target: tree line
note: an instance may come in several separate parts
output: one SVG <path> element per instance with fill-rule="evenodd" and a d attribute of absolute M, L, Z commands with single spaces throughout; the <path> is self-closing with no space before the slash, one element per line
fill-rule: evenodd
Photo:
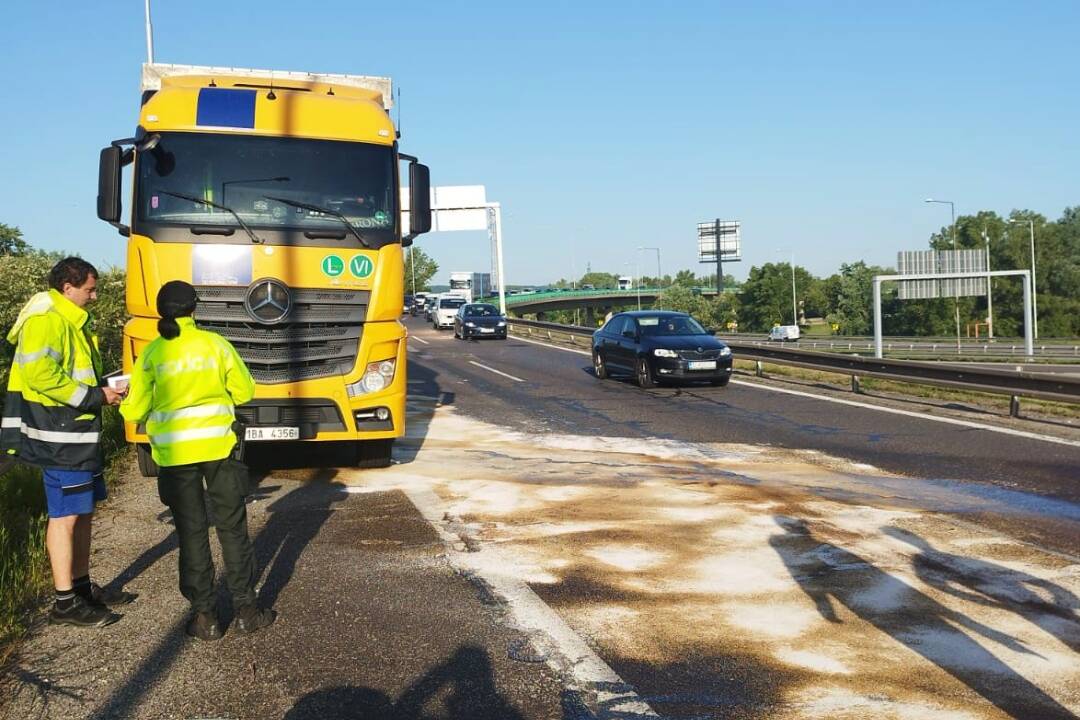
<path fill-rule="evenodd" d="M 1066 208 L 1061 217 L 1053 221 L 1031 211 L 1015 211 L 1004 217 L 990 210 L 958 217 L 955 226 L 955 248 L 989 250 L 991 270 L 1031 269 L 1031 228 L 1034 236 L 1039 337 L 1080 337 L 1080 206 Z M 746 280 L 741 285 L 725 274 L 725 292 L 718 297 L 702 297 L 694 288 L 715 288 L 715 275 L 699 276 L 687 269 L 673 276 L 640 278 L 643 287 L 664 288 L 654 307 L 689 312 L 707 325 L 721 330 L 737 323 L 738 332 L 766 332 L 776 324 L 793 324 L 791 263 L 779 262 L 752 267 Z M 896 272 L 896 268 L 868 265 L 862 260 L 842 264 L 837 273 L 819 278 L 797 264 L 794 271 L 799 319 L 819 319 L 842 335 L 870 335 L 873 330 L 872 277 Z M 949 336 L 955 333 L 954 298 L 899 301 L 897 283 L 885 283 L 882 292 L 883 334 L 913 336 Z M 1022 288 L 1020 278 L 993 278 L 992 287 L 994 336 L 1022 336 Z M 958 298 L 961 325 L 984 323 L 988 314 L 986 295 Z M 616 274 L 591 271 L 577 280 L 558 280 L 557 287 L 618 287 Z M 927 245 L 932 250 L 953 250 L 952 226 L 947 226 L 932 234 Z M 571 312 L 560 320 L 573 321 Z"/>

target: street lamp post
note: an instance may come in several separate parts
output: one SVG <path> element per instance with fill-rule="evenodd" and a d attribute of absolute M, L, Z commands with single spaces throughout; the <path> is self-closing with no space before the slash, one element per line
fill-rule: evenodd
<path fill-rule="evenodd" d="M 925 203 L 947 204 L 950 206 L 951 218 L 951 230 L 952 242 L 954 253 L 957 249 L 955 210 L 955 204 L 951 201 L 939 200 L 931 198 L 926 198 Z M 954 307 L 956 334 L 956 342 L 958 355 L 961 351 L 960 320 L 959 316 L 958 297 L 958 292 L 959 288 L 956 280 L 953 280 L 954 288 Z"/>
<path fill-rule="evenodd" d="M 410 246 L 409 251 L 409 264 L 411 269 L 412 283 L 412 287 L 414 298 L 416 293 L 415 269 L 414 252 L 414 248 Z"/>
<path fill-rule="evenodd" d="M 990 260 L 990 243 L 989 234 L 985 226 L 982 232 L 985 245 L 987 271 L 987 312 L 988 338 L 993 341 L 993 322 L 992 299 L 992 277 L 990 274 L 991 269 Z"/>
<path fill-rule="evenodd" d="M 1037 308 L 1036 275 L 1035 244 L 1033 218 L 1028 220 L 1030 235 L 1031 280 L 1032 288 L 1032 322 L 1034 339 L 1038 339 Z M 1023 220 L 1011 219 L 1007 222 L 1011 224 L 1023 223 Z"/>

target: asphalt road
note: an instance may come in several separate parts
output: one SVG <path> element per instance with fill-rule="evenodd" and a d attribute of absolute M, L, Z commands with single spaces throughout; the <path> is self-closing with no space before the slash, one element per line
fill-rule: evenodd
<path fill-rule="evenodd" d="M 1046 435 L 1061 434 L 1072 444 L 1061 444 L 914 417 L 760 389 L 751 377 L 737 377 L 726 389 L 697 385 L 640 390 L 627 378 L 597 381 L 587 355 L 543 348 L 523 340 L 462 342 L 415 319 L 407 321 L 414 336 L 413 378 L 430 378 L 435 387 L 444 390 L 450 378 L 467 380 L 470 391 L 455 393 L 455 406 L 479 419 L 530 432 L 550 431 L 599 436 L 653 437 L 686 441 L 765 444 L 789 449 L 814 450 L 904 475 L 949 482 L 970 481 L 970 493 L 996 492 L 979 488 L 985 486 L 1080 502 L 1080 433 L 1028 422 L 1020 431 Z M 970 416 L 972 423 L 1007 426 L 1011 423 L 1000 415 Z M 914 400 L 901 406 L 911 413 L 931 415 L 936 408 Z M 518 377 L 522 382 L 514 382 L 476 364 Z M 873 402 L 847 394 L 852 401 Z"/>
<path fill-rule="evenodd" d="M 662 715 L 684 718 L 713 717 L 1073 717 L 1080 704 L 1080 472 L 1080 434 L 1074 428 L 973 412 L 923 401 L 901 402 L 741 377 L 724 389 L 701 386 L 640 390 L 628 380 L 596 380 L 588 356 L 516 339 L 465 343 L 413 321 L 409 382 L 453 411 L 451 429 L 429 435 L 426 446 L 441 462 L 427 470 L 422 452 L 411 472 L 433 484 L 484 542 L 498 546 L 534 591 L 555 609 Z"/>

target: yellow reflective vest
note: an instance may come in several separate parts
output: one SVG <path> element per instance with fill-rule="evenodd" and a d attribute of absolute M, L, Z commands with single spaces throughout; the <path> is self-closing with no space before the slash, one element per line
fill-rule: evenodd
<path fill-rule="evenodd" d="M 89 314 L 54 289 L 34 295 L 22 309 L 7 338 L 16 348 L 9 378 L 0 430 L 0 444 L 5 452 L 16 455 L 23 461 L 44 467 L 98 471 L 103 466 L 100 448 L 101 410 L 105 395 L 98 386 L 102 371 L 96 336 L 92 334 Z"/>
<path fill-rule="evenodd" d="M 127 396 L 120 406 L 121 413 L 128 422 L 145 423 L 153 458 L 161 466 L 173 466 L 223 459 L 229 455 L 237 440 L 233 431 L 234 407 L 251 399 L 254 393 L 254 380 L 233 346 L 218 334 L 198 329 L 189 317 L 176 319 L 181 333 L 170 341 L 160 336 L 150 343 L 135 363 Z"/>

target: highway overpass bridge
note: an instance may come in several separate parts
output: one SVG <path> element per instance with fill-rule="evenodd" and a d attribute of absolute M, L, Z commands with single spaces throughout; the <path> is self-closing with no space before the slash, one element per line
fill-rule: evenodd
<path fill-rule="evenodd" d="M 583 310 L 585 314 L 585 325 L 592 326 L 596 324 L 596 318 L 605 316 L 608 312 L 637 308 L 640 301 L 640 307 L 644 309 L 653 307 L 663 288 L 641 288 L 632 290 L 570 290 L 512 295 L 506 296 L 507 313 L 519 317 L 534 315 L 539 320 L 544 320 L 544 314 L 559 310 Z M 706 296 L 716 296 L 715 288 L 693 288 L 694 293 Z M 497 297 L 488 299 L 497 303 Z"/>

